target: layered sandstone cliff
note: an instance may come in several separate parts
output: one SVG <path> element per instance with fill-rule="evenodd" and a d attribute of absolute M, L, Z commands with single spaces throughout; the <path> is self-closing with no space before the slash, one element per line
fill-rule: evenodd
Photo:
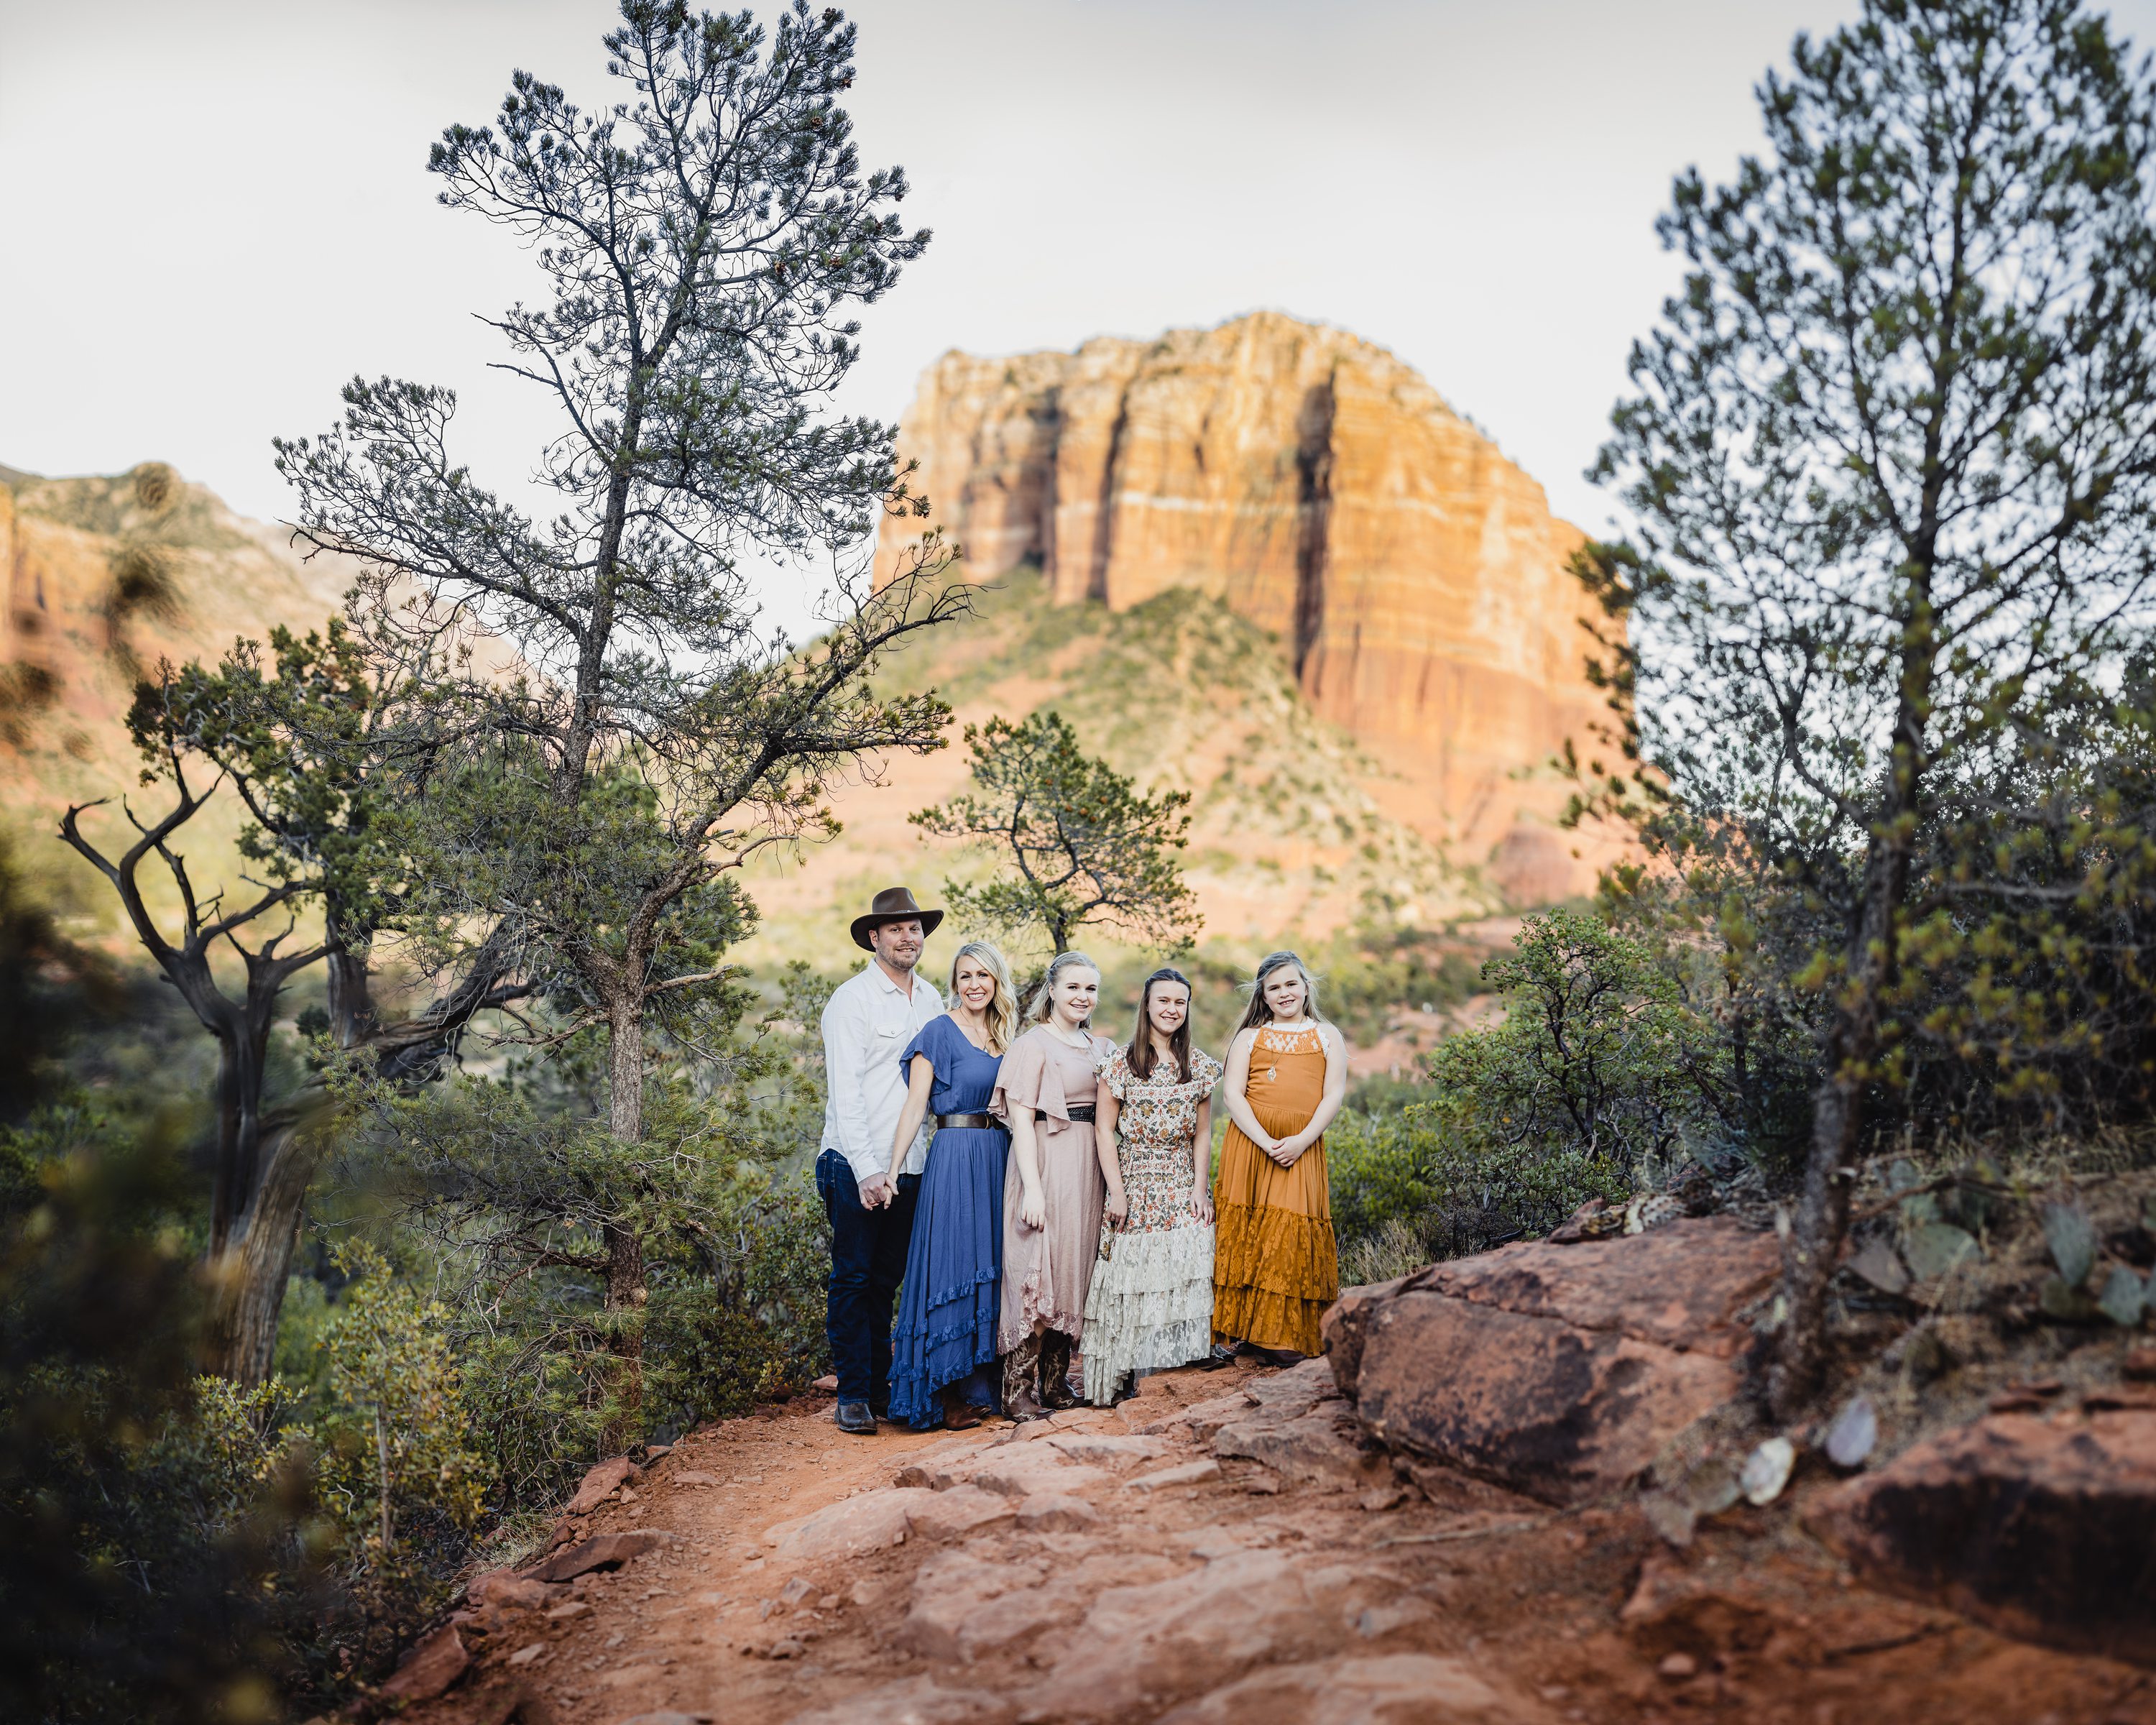
<path fill-rule="evenodd" d="M 76 884 L 80 904 L 110 925 L 115 906 L 54 834 L 60 815 L 70 803 L 105 802 L 85 821 L 94 839 L 111 845 L 130 834 L 121 803 L 163 812 L 165 792 L 139 784 L 141 766 L 125 726 L 136 683 L 163 662 L 216 661 L 241 635 L 261 640 L 280 623 L 301 632 L 325 626 L 353 572 L 331 557 L 304 562 L 281 529 L 235 516 L 213 495 L 154 462 L 118 475 L 50 480 L 0 466 L 0 840 L 37 874 Z M 199 883 L 223 879 L 231 872 L 244 809 L 226 792 L 187 826 L 182 845 Z"/>
<path fill-rule="evenodd" d="M 1273 634 L 1315 710 L 1346 728 L 1390 770 L 1393 811 L 1467 861 L 1487 860 L 1516 900 L 1548 899 L 1584 885 L 1594 860 L 1552 824 L 1566 793 L 1545 765 L 1568 737 L 1582 738 L 1604 709 L 1585 676 L 1582 597 L 1564 565 L 1583 536 L 1550 514 L 1543 490 L 1392 355 L 1342 331 L 1260 312 L 1208 331 L 1173 331 L 1153 341 L 1099 338 L 1071 352 L 990 360 L 952 352 L 930 368 L 901 426 L 901 449 L 920 463 L 917 481 L 976 581 L 1037 562 L 1057 603 L 1097 599 L 1120 611 L 1177 587 L 1205 591 Z M 891 521 L 880 550 L 880 573 L 894 568 L 911 529 Z"/>

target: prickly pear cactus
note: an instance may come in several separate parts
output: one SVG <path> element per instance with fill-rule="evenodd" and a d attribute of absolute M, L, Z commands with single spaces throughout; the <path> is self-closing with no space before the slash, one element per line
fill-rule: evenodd
<path fill-rule="evenodd" d="M 2076 1200 L 2046 1204 L 2041 1212 L 2043 1231 L 2062 1281 L 2071 1289 L 2080 1290 L 2095 1265 L 2097 1244 L 2093 1227 L 2084 1209 Z"/>

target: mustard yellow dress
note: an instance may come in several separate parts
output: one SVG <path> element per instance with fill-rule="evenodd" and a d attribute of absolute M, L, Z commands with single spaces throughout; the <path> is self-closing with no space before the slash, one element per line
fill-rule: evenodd
<path fill-rule="evenodd" d="M 1330 1211 L 1327 1166 L 1322 1137 L 1284 1169 L 1229 1121 L 1214 1191 L 1217 1221 L 1213 1330 L 1216 1338 L 1315 1354 L 1321 1351 L 1320 1317 L 1339 1296 L 1337 1245 Z M 1288 1031 L 1262 1026 L 1255 1034 L 1245 1094 L 1255 1118 L 1275 1138 L 1292 1135 L 1309 1125 L 1323 1096 L 1327 1062 L 1322 1032 L 1314 1025 Z"/>

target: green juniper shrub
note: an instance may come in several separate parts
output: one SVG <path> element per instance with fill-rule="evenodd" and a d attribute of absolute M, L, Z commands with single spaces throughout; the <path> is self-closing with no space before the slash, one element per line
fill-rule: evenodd
<path fill-rule="evenodd" d="M 0 1135 L 0 1717 L 39 1721 L 267 1722 L 279 1714 L 279 1692 L 311 1687 L 302 1654 L 336 1602 L 322 1590 L 303 1471 L 278 1440 L 263 1436 L 273 1391 L 245 1392 L 193 1374 L 204 1305 L 192 1248 L 173 1219 L 194 1201 L 176 1132 L 94 1137 L 80 1110 L 64 1110 Z"/>
<path fill-rule="evenodd" d="M 1922 827 L 1907 943 L 1906 1045 L 1893 1120 L 1924 1120 L 1950 1133 L 2014 1129 L 2087 1137 L 2106 1126 L 2145 1117 L 2156 1095 L 2156 644 L 2144 641 L 2128 656 L 2115 687 L 2073 679 L 2030 703 L 1989 751 L 1946 778 L 1937 815 Z"/>
<path fill-rule="evenodd" d="M 1675 1052 L 1695 1098 L 1683 1123 L 1686 1153 L 1722 1173 L 1749 1168 L 1770 1191 L 1786 1191 L 1799 1177 L 1810 1127 L 1811 1092 L 1816 1082 L 1818 999 L 1798 986 L 1797 976 L 1816 947 L 1820 908 L 1784 882 L 1762 879 L 1727 843 L 1702 834 L 1683 871 L 1625 863 L 1606 872 L 1599 886 L 1597 907 L 1611 927 L 1630 939 L 1666 978 L 1694 1032 L 1679 1041 Z"/>
<path fill-rule="evenodd" d="M 363 1241 L 349 1240 L 337 1248 L 337 1266 L 349 1277 L 320 1337 L 326 1407 L 312 1421 L 286 1434 L 312 1453 L 317 1501 L 338 1529 L 345 1579 L 365 1617 L 363 1662 L 377 1664 L 422 1625 L 443 1599 L 487 1507 L 492 1468 L 478 1445 L 463 1391 L 464 1369 L 452 1351 L 449 1311 L 409 1281 L 397 1276 L 382 1252 Z"/>
<path fill-rule="evenodd" d="M 754 1404 L 803 1389 L 825 1368 L 824 1281 L 829 1262 L 829 1228 L 810 1179 L 798 1172 L 772 1178 L 752 1167 L 742 1188 L 730 1191 L 696 1243 L 701 1267 L 665 1277 L 654 1288 L 648 1333 L 654 1379 L 650 1389 L 654 1435 L 668 1435 L 703 1420 L 740 1414 Z"/>
<path fill-rule="evenodd" d="M 1456 1256 L 1550 1229 L 1590 1197 L 1623 1200 L 1644 1180 L 1668 1171 L 1702 1106 L 1698 1074 L 1714 1060 L 1707 1026 L 1688 1007 L 1651 947 L 1587 912 L 1563 909 L 1526 920 L 1512 954 L 1490 961 L 1482 977 L 1507 1002 L 1502 1022 L 1451 1035 L 1425 1059 L 1429 1083 L 1409 1100 L 1345 1110 L 1327 1139 L 1336 1224 L 1353 1266 L 1394 1266 L 1419 1243 L 1424 1260 Z"/>
<path fill-rule="evenodd" d="M 0 974 L 8 978 L 0 994 L 0 1123 L 19 1119 L 52 1085 L 58 1060 L 74 1033 L 95 1019 L 108 1017 L 121 1006 L 124 993 L 120 980 L 104 960 L 67 938 L 58 919 L 18 866 L 8 834 L 0 830 Z"/>
<path fill-rule="evenodd" d="M 1613 929 L 1594 914 L 1562 909 L 1527 921 L 1510 956 L 1492 959 L 1484 968 L 1484 981 L 1503 995 L 1508 1010 L 1502 1023 L 1447 1038 L 1428 1061 L 1437 1116 L 1458 1136 L 1534 1164 L 1566 1157 L 1605 1168 L 1628 1189 L 1637 1174 L 1661 1170 L 1677 1146 L 1698 1090 L 1693 1073 L 1703 1062 L 1704 1025 L 1686 1009 L 1676 985 L 1640 941 Z"/>
<path fill-rule="evenodd" d="M 382 1084 L 357 1067 L 344 1081 L 364 1144 L 359 1158 L 389 1210 L 430 1255 L 448 1296 L 476 1441 L 500 1469 L 501 1501 L 528 1513 L 556 1499 L 600 1455 L 805 1385 L 824 1368 L 820 1276 L 828 1250 L 824 1219 L 806 1177 L 821 1117 L 814 1027 L 821 986 L 798 965 L 782 976 L 770 1009 L 752 1020 L 748 989 L 733 985 L 675 1024 L 675 1045 L 654 1052 L 641 1139 L 627 1144 L 606 1130 L 603 1098 L 589 1079 L 597 1041 L 572 1035 L 538 1062 L 489 1077 L 466 1071 L 416 1093 Z M 637 1239 L 644 1296 L 617 1303 L 606 1296 L 609 1230 Z M 618 1362 L 630 1348 L 642 1363 L 634 1407 L 622 1404 Z"/>
<path fill-rule="evenodd" d="M 1357 1045 L 1368 1046 L 1382 1038 L 1391 1027 L 1393 1014 L 1402 1009 L 1445 1010 L 1460 1006 L 1481 990 L 1479 952 L 1425 930 L 1367 921 L 1315 956 L 1313 962 L 1323 977 L 1325 1010 Z"/>

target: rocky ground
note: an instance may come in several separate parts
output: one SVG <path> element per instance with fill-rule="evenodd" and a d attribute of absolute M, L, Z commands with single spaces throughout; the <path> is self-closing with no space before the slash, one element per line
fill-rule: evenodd
<path fill-rule="evenodd" d="M 857 1440 L 835 1430 L 828 1401 L 800 1400 L 696 1432 L 639 1471 L 621 1461 L 593 1471 L 543 1562 L 476 1578 L 456 1619 L 424 1642 L 393 1685 L 425 1725 L 661 1725 L 767 1720 L 822 1725 L 1018 1725 L 1025 1721 L 1172 1720 L 1178 1725 L 1439 1725 L 1439 1722 L 1727 1719 L 1825 1725 L 1875 1720 L 2156 1725 L 2156 1671 L 2007 1639 L 1935 1603 L 1911 1603 L 1871 1590 L 1811 1531 L 1851 1488 L 1810 1469 L 1764 1508 L 1742 1502 L 1702 1521 L 1681 1547 L 1652 1528 L 1638 1496 L 1580 1488 L 1558 1506 L 1375 1447 L 1322 1359 L 1282 1372 L 1168 1373 L 1116 1411 L 1075 1410 L 1044 1425 Z"/>
<path fill-rule="evenodd" d="M 2141 1342 L 2156 1255 L 2156 1171 L 2137 1168 L 1984 1222 L 1986 1245 L 1925 1209 L 1888 1236 L 1861 1230 L 1844 1298 L 1837 1378 L 1814 1422 L 1770 1429 L 1751 1389 L 1774 1323 L 1775 1235 L 1731 1214 L 1679 1218 L 1625 1235 L 1576 1227 L 1348 1293 L 1326 1314 L 1326 1356 L 1286 1369 L 1161 1373 L 1124 1406 L 959 1434 L 842 1435 L 825 1401 L 800 1400 L 690 1434 L 665 1454 L 597 1467 L 530 1563 L 472 1578 L 462 1609 L 421 1643 L 388 1687 L 430 1725 L 679 1725 L 734 1720 L 843 1725 L 985 1725 L 1154 1720 L 1194 1725 L 1423 1725 L 1732 1718 L 1770 1725 L 2156 1725 L 2156 1351 Z"/>

